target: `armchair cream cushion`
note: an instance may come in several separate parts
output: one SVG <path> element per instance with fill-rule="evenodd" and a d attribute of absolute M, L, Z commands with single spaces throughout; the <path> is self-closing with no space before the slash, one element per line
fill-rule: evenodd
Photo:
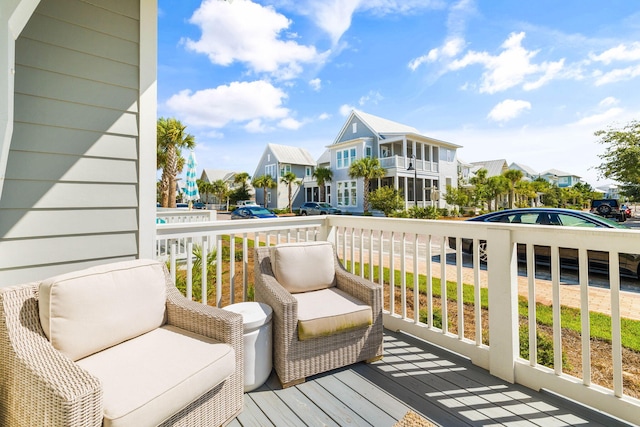
<path fill-rule="evenodd" d="M 159 327 L 165 323 L 166 283 L 162 264 L 152 260 L 144 261 L 136 260 L 132 261 L 95 267 L 54 277 L 42 282 L 39 287 L 39 308 L 40 320 L 45 334 L 55 348 L 74 361 L 143 334 Z"/>
<path fill-rule="evenodd" d="M 301 243 L 280 244 L 270 248 L 270 255 L 272 270 L 277 281 L 289 292 L 293 294 L 324 289 L 335 286 L 335 271 L 333 247 L 330 242 L 299 242 Z"/>
<path fill-rule="evenodd" d="M 361 327 L 369 327 L 372 323 L 372 310 L 370 306 L 341 290 L 335 287 L 312 292 L 293 294 L 298 303 L 298 340 L 303 340 L 336 334 Z"/>

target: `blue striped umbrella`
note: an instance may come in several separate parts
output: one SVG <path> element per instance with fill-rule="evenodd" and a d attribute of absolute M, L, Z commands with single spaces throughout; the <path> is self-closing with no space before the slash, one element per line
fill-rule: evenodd
<path fill-rule="evenodd" d="M 199 199 L 200 197 L 196 180 L 196 163 L 195 154 L 192 150 L 187 161 L 187 166 L 185 187 L 184 192 L 185 198 L 189 201 L 194 201 Z"/>

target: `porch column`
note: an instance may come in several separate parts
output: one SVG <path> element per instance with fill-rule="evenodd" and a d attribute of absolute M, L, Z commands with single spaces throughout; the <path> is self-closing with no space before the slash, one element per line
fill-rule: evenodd
<path fill-rule="evenodd" d="M 14 113 L 14 86 L 15 64 L 15 41 L 19 36 L 31 17 L 40 0 L 1 0 L 0 5 L 0 196 L 2 192 L 13 129 Z"/>
<path fill-rule="evenodd" d="M 511 383 L 515 382 L 515 361 L 519 354 L 518 343 L 519 323 L 518 304 L 517 257 L 516 244 L 512 243 L 509 230 L 488 228 L 487 233 L 487 247 L 489 247 L 488 277 L 489 299 L 489 336 L 490 344 L 489 369 L 491 374 Z M 478 259 L 478 246 L 474 244 L 474 258 Z"/>
<path fill-rule="evenodd" d="M 406 160 L 408 156 L 407 153 L 407 141 L 406 137 L 403 137 L 402 146 L 403 166 L 405 169 L 409 166 L 406 164 Z M 405 183 L 406 185 L 406 180 Z"/>

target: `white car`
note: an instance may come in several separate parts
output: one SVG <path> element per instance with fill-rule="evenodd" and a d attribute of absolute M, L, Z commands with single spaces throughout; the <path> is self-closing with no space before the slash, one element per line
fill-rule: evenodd
<path fill-rule="evenodd" d="M 258 206 L 258 205 L 255 201 L 249 200 L 240 200 L 242 201 L 238 201 L 237 205 L 238 207 L 243 206 Z"/>

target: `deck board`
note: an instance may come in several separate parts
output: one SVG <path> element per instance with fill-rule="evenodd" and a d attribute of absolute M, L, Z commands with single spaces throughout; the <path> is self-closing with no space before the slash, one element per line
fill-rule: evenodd
<path fill-rule="evenodd" d="M 410 410 L 421 414 L 435 424 L 443 426 L 566 426 L 576 425 L 594 427 L 629 426 L 605 415 L 565 400 L 547 392 L 537 392 L 518 385 L 508 383 L 490 375 L 487 371 L 475 366 L 464 358 L 405 334 L 385 331 L 385 352 L 382 360 L 369 364 L 360 363 L 308 378 L 307 382 L 282 390 L 274 372 L 262 387 L 245 395 L 245 409 L 230 426 L 238 426 L 392 426 Z"/>

